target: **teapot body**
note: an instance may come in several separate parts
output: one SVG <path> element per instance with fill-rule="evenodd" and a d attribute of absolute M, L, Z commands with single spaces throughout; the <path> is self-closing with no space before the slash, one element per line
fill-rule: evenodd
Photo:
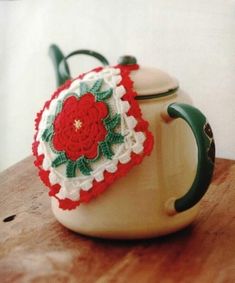
<path fill-rule="evenodd" d="M 165 235 L 183 228 L 194 220 L 198 212 L 198 204 L 210 185 L 214 169 L 215 153 L 215 145 L 212 130 L 204 114 L 192 105 L 191 99 L 179 87 L 178 81 L 159 69 L 138 65 L 135 56 L 121 56 L 116 67 L 108 66 L 108 61 L 99 53 L 89 50 L 76 50 L 65 57 L 57 45 L 51 45 L 50 54 L 54 64 L 58 88 L 36 117 L 35 122 L 36 131 L 32 148 L 36 159 L 34 164 L 38 167 L 40 177 L 50 191 L 52 210 L 57 220 L 66 227 L 81 234 L 103 238 L 122 239 L 138 239 Z M 99 60 L 106 67 L 98 67 L 72 80 L 67 60 L 71 57 L 78 54 L 86 54 Z"/>
<path fill-rule="evenodd" d="M 52 210 L 58 221 L 68 228 L 76 232 L 87 235 L 105 238 L 122 239 L 145 238 L 163 235 L 176 231 L 186 226 L 194 220 L 198 211 L 198 204 L 185 211 L 172 216 L 168 214 L 165 207 L 167 200 L 173 197 L 176 198 L 183 195 L 191 185 L 196 174 L 197 154 L 196 143 L 192 133 L 189 127 L 182 119 L 178 119 L 171 121 L 164 120 L 164 113 L 167 106 L 176 102 L 191 104 L 190 98 L 182 91 L 178 89 L 175 93 L 157 98 L 142 100 L 138 100 L 144 119 L 149 122 L 149 127 L 154 136 L 154 147 L 150 156 L 144 159 L 140 165 L 135 167 L 125 176 L 119 179 L 111 185 L 109 189 L 100 197 L 96 198 L 87 204 L 82 204 L 75 209 L 69 211 L 60 209 L 58 202 L 55 198 L 51 197 Z"/>

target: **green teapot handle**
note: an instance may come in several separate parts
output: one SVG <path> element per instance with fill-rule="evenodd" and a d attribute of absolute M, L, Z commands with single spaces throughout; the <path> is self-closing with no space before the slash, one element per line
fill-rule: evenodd
<path fill-rule="evenodd" d="M 215 145 L 212 131 L 210 126 L 205 116 L 196 108 L 190 105 L 181 103 L 172 103 L 167 108 L 167 113 L 171 119 L 176 119 L 180 118 L 186 121 L 186 122 L 190 127 L 195 137 L 198 149 L 198 162 L 197 166 L 196 175 L 192 185 L 188 191 L 185 195 L 177 199 L 170 199 L 166 204 L 167 213 L 172 215 L 178 212 L 181 212 L 189 209 L 199 202 L 199 201 L 203 196 L 206 192 L 208 188 L 212 178 L 214 168 L 215 154 Z"/>
<path fill-rule="evenodd" d="M 75 55 L 81 55 L 79 54 L 88 55 L 97 58 L 104 66 L 109 64 L 108 60 L 102 55 L 98 52 L 86 49 L 82 49 L 78 50 L 72 52 L 66 56 L 64 56 L 64 55 L 58 46 L 54 44 L 51 44 L 49 48 L 49 55 L 52 59 L 55 70 L 56 80 L 57 86 L 59 86 L 63 84 L 69 79 L 71 79 L 71 76 L 69 66 L 67 62 L 68 58 L 69 58 Z"/>

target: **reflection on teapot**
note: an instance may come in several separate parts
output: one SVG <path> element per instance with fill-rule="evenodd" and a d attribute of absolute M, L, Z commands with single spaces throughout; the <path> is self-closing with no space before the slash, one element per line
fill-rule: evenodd
<path fill-rule="evenodd" d="M 134 56 L 122 56 L 115 67 L 110 66 L 106 58 L 97 52 L 86 50 L 79 50 L 64 56 L 59 47 L 53 44 L 50 48 L 50 55 L 54 64 L 58 89 L 40 112 L 36 121 L 36 134 L 33 148 L 41 178 L 50 190 L 52 209 L 55 216 L 63 225 L 76 232 L 97 237 L 125 239 L 154 237 L 177 231 L 193 221 L 198 213 L 198 203 L 208 189 L 214 169 L 215 147 L 211 128 L 203 114 L 191 104 L 190 97 L 180 89 L 178 81 L 159 69 L 140 66 Z M 72 55 L 86 54 L 97 58 L 103 65 L 74 79 L 71 78 L 69 66 L 67 61 Z"/>

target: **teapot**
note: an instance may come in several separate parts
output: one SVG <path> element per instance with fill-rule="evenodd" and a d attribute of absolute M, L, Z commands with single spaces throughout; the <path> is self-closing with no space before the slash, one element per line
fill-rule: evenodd
<path fill-rule="evenodd" d="M 54 65 L 58 89 L 53 95 L 51 101 L 46 103 L 36 119 L 36 130 L 41 133 L 42 141 L 35 135 L 33 150 L 36 157 L 35 165 L 40 169 L 39 175 L 50 189 L 52 211 L 55 217 L 61 224 L 70 229 L 81 234 L 103 238 L 122 239 L 130 239 L 149 238 L 168 234 L 186 227 L 196 218 L 199 208 L 199 202 L 208 189 L 213 174 L 215 157 L 215 146 L 211 128 L 206 118 L 201 111 L 194 107 L 190 98 L 179 86 L 178 82 L 175 78 L 156 68 L 138 65 L 137 60 L 134 56 L 123 56 L 119 58 L 117 66 L 112 67 L 104 56 L 94 51 L 84 49 L 75 51 L 66 56 L 62 52 L 57 45 L 50 45 L 50 54 Z M 127 115 L 129 110 L 115 114 L 109 104 L 109 110 L 114 116 L 107 121 L 105 104 L 103 98 L 107 99 L 111 93 L 121 96 L 130 90 L 133 97 L 129 102 L 139 116 L 135 116 L 143 132 L 137 132 L 140 143 L 132 147 L 134 152 L 130 154 L 127 161 L 124 157 L 118 159 L 117 163 L 111 163 L 114 151 L 128 137 L 112 131 L 110 140 L 115 141 L 111 148 L 105 148 L 104 143 L 88 137 L 81 147 L 85 150 L 78 162 L 66 161 L 69 156 L 72 160 L 78 146 L 71 133 L 66 130 L 68 124 L 76 135 L 87 122 L 81 119 L 74 119 L 77 108 L 85 110 L 89 103 L 93 103 L 86 117 L 97 110 L 105 123 L 105 129 L 96 120 L 96 113 L 92 117 L 98 126 L 98 131 L 90 121 L 92 135 L 101 137 L 104 130 L 122 127 L 120 113 Z M 105 174 L 101 176 L 96 174 L 93 184 L 97 185 L 102 178 L 107 178 L 107 188 L 101 186 L 93 194 L 89 193 L 91 184 L 84 186 L 80 195 L 81 203 L 77 199 L 76 182 L 80 182 L 77 171 L 84 174 L 84 179 L 90 174 L 91 170 L 87 163 L 88 157 L 96 161 L 94 152 L 96 143 L 101 148 L 102 158 L 97 162 L 103 166 L 103 160 L 109 160 L 111 165 L 104 168 Z M 68 63 L 68 58 L 79 54 L 85 54 L 94 57 L 99 60 L 102 66 L 71 80 L 70 69 Z M 117 88 L 100 90 L 101 76 L 108 83 L 112 84 Z M 48 154 L 48 147 L 44 144 L 51 141 L 53 135 L 54 148 Z M 76 92 L 78 87 L 83 96 L 78 97 L 68 96 L 68 89 L 70 94 Z M 127 165 L 131 157 L 135 158 L 135 166 L 130 169 Z M 120 105 L 125 109 L 128 103 L 120 97 Z M 63 175 L 62 165 L 66 163 L 67 180 Z M 136 122 L 129 117 L 127 121 L 133 124 L 131 129 L 135 129 Z M 114 173 L 120 164 L 120 171 L 126 171 L 118 175 Z M 51 126 L 56 131 L 60 124 L 59 133 L 52 133 Z M 91 93 L 96 94 L 96 102 L 92 97 Z M 66 100 L 58 100 L 63 94 Z M 54 119 L 53 124 L 48 125 L 50 119 Z M 58 110 L 54 110 L 55 116 L 51 115 L 52 108 Z M 66 136 L 72 142 L 64 141 Z M 67 148 L 63 151 L 61 144 Z M 71 123 L 66 121 L 72 117 Z M 58 184 L 58 178 L 63 181 Z M 59 152 L 58 157 L 53 156 Z M 67 192 L 63 187 L 68 187 Z M 57 104 L 53 103 L 57 98 Z M 83 158 L 85 153 L 87 159 Z M 116 177 L 112 179 L 113 173 Z M 146 154 L 142 154 L 144 149 Z M 62 107 L 64 111 L 60 112 Z"/>

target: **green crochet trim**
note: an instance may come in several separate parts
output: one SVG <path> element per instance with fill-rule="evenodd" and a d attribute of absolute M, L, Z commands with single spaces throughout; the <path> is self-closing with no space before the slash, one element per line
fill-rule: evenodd
<path fill-rule="evenodd" d="M 98 92 L 96 95 L 96 100 L 98 101 L 102 101 L 107 99 L 110 98 L 113 92 L 112 88 L 111 90 L 110 88 L 109 90 L 101 92 Z"/>
<path fill-rule="evenodd" d="M 63 103 L 65 99 L 64 98 L 62 102 L 60 99 L 57 103 L 56 111 L 54 117 L 53 116 L 53 120 L 52 123 L 54 121 L 55 117 L 56 116 L 61 112 Z"/>
<path fill-rule="evenodd" d="M 104 142 L 100 142 L 100 144 L 99 145 L 102 152 L 104 156 L 108 159 L 112 159 L 112 157 L 114 154 L 111 149 L 111 147 L 110 143 L 105 140 Z"/>
<path fill-rule="evenodd" d="M 87 163 L 85 157 L 80 157 L 78 160 L 74 161 L 71 160 L 67 158 L 65 153 L 63 152 L 61 152 L 54 160 L 52 163 L 52 167 L 55 168 L 65 163 L 66 163 L 66 176 L 70 178 L 71 177 L 75 177 L 76 175 L 76 170 L 79 169 L 83 175 L 90 175 L 91 169 Z"/>
<path fill-rule="evenodd" d="M 109 116 L 105 119 L 104 120 L 105 126 L 108 131 L 110 131 L 114 129 L 114 128 L 120 124 L 121 120 L 121 115 L 117 113 L 112 117 Z"/>
<path fill-rule="evenodd" d="M 73 96 L 79 98 L 87 93 L 92 93 L 95 97 L 97 101 L 101 101 L 105 102 L 107 106 L 110 114 L 110 109 L 109 105 L 106 100 L 110 98 L 113 93 L 113 89 L 111 88 L 102 92 L 101 89 L 103 83 L 103 79 L 98 79 L 90 88 L 85 82 L 81 82 L 79 87 L 80 89 L 80 95 L 74 93 L 68 93 L 63 99 L 58 101 L 55 113 L 55 115 L 49 115 L 47 121 L 47 127 L 44 131 L 41 137 L 44 142 L 48 142 L 51 149 L 53 153 L 57 154 L 57 156 L 52 162 L 51 166 L 55 168 L 61 165 L 66 163 L 66 176 L 69 178 L 76 177 L 76 171 L 79 170 L 84 176 L 90 175 L 92 170 L 89 164 L 96 162 L 102 155 L 108 159 L 111 160 L 114 154 L 112 150 L 112 144 L 120 144 L 124 142 L 124 137 L 122 134 L 114 132 L 116 127 L 120 125 L 121 121 L 121 115 L 117 113 L 112 116 L 109 114 L 103 121 L 105 127 L 107 131 L 107 136 L 106 134 L 105 140 L 99 143 L 96 157 L 92 159 L 88 159 L 83 156 L 75 161 L 71 160 L 66 156 L 65 152 L 57 151 L 54 147 L 52 142 L 53 138 L 54 129 L 53 124 L 56 116 L 62 111 L 63 103 L 68 97 Z"/>
<path fill-rule="evenodd" d="M 107 90 L 103 91 L 100 91 L 101 88 L 103 83 L 103 79 L 100 79 L 95 82 L 91 88 L 89 88 L 87 84 L 85 82 L 81 82 L 80 85 L 80 97 L 87 93 L 91 93 L 96 97 L 96 101 L 103 101 L 109 98 L 110 98 L 113 93 L 113 89 L 111 88 Z"/>
<path fill-rule="evenodd" d="M 76 161 L 69 160 L 67 161 L 66 170 L 66 176 L 70 178 L 71 177 L 75 177 L 76 175 L 76 170 L 79 169 L 83 175 L 90 175 L 91 169 L 87 163 L 85 157 L 81 157 Z"/>
<path fill-rule="evenodd" d="M 106 137 L 106 141 L 112 144 L 116 144 L 123 143 L 124 141 L 124 136 L 119 133 L 109 132 L 107 136 Z"/>
<path fill-rule="evenodd" d="M 76 162 L 72 161 L 73 160 L 68 160 L 66 167 L 66 176 L 68 177 L 72 177 L 76 176 Z"/>
<path fill-rule="evenodd" d="M 90 173 L 92 170 L 88 164 L 87 159 L 84 157 L 82 157 L 78 159 L 77 164 L 78 169 L 80 170 L 83 175 L 90 175 Z"/>
<path fill-rule="evenodd" d="M 62 152 L 53 160 L 52 165 L 52 167 L 56 168 L 57 167 L 67 162 L 68 160 L 66 154 L 63 152 Z"/>
<path fill-rule="evenodd" d="M 42 135 L 42 140 L 46 142 L 48 142 L 52 139 L 53 133 L 53 125 L 50 125 L 50 127 L 46 129 L 45 130 Z"/>

